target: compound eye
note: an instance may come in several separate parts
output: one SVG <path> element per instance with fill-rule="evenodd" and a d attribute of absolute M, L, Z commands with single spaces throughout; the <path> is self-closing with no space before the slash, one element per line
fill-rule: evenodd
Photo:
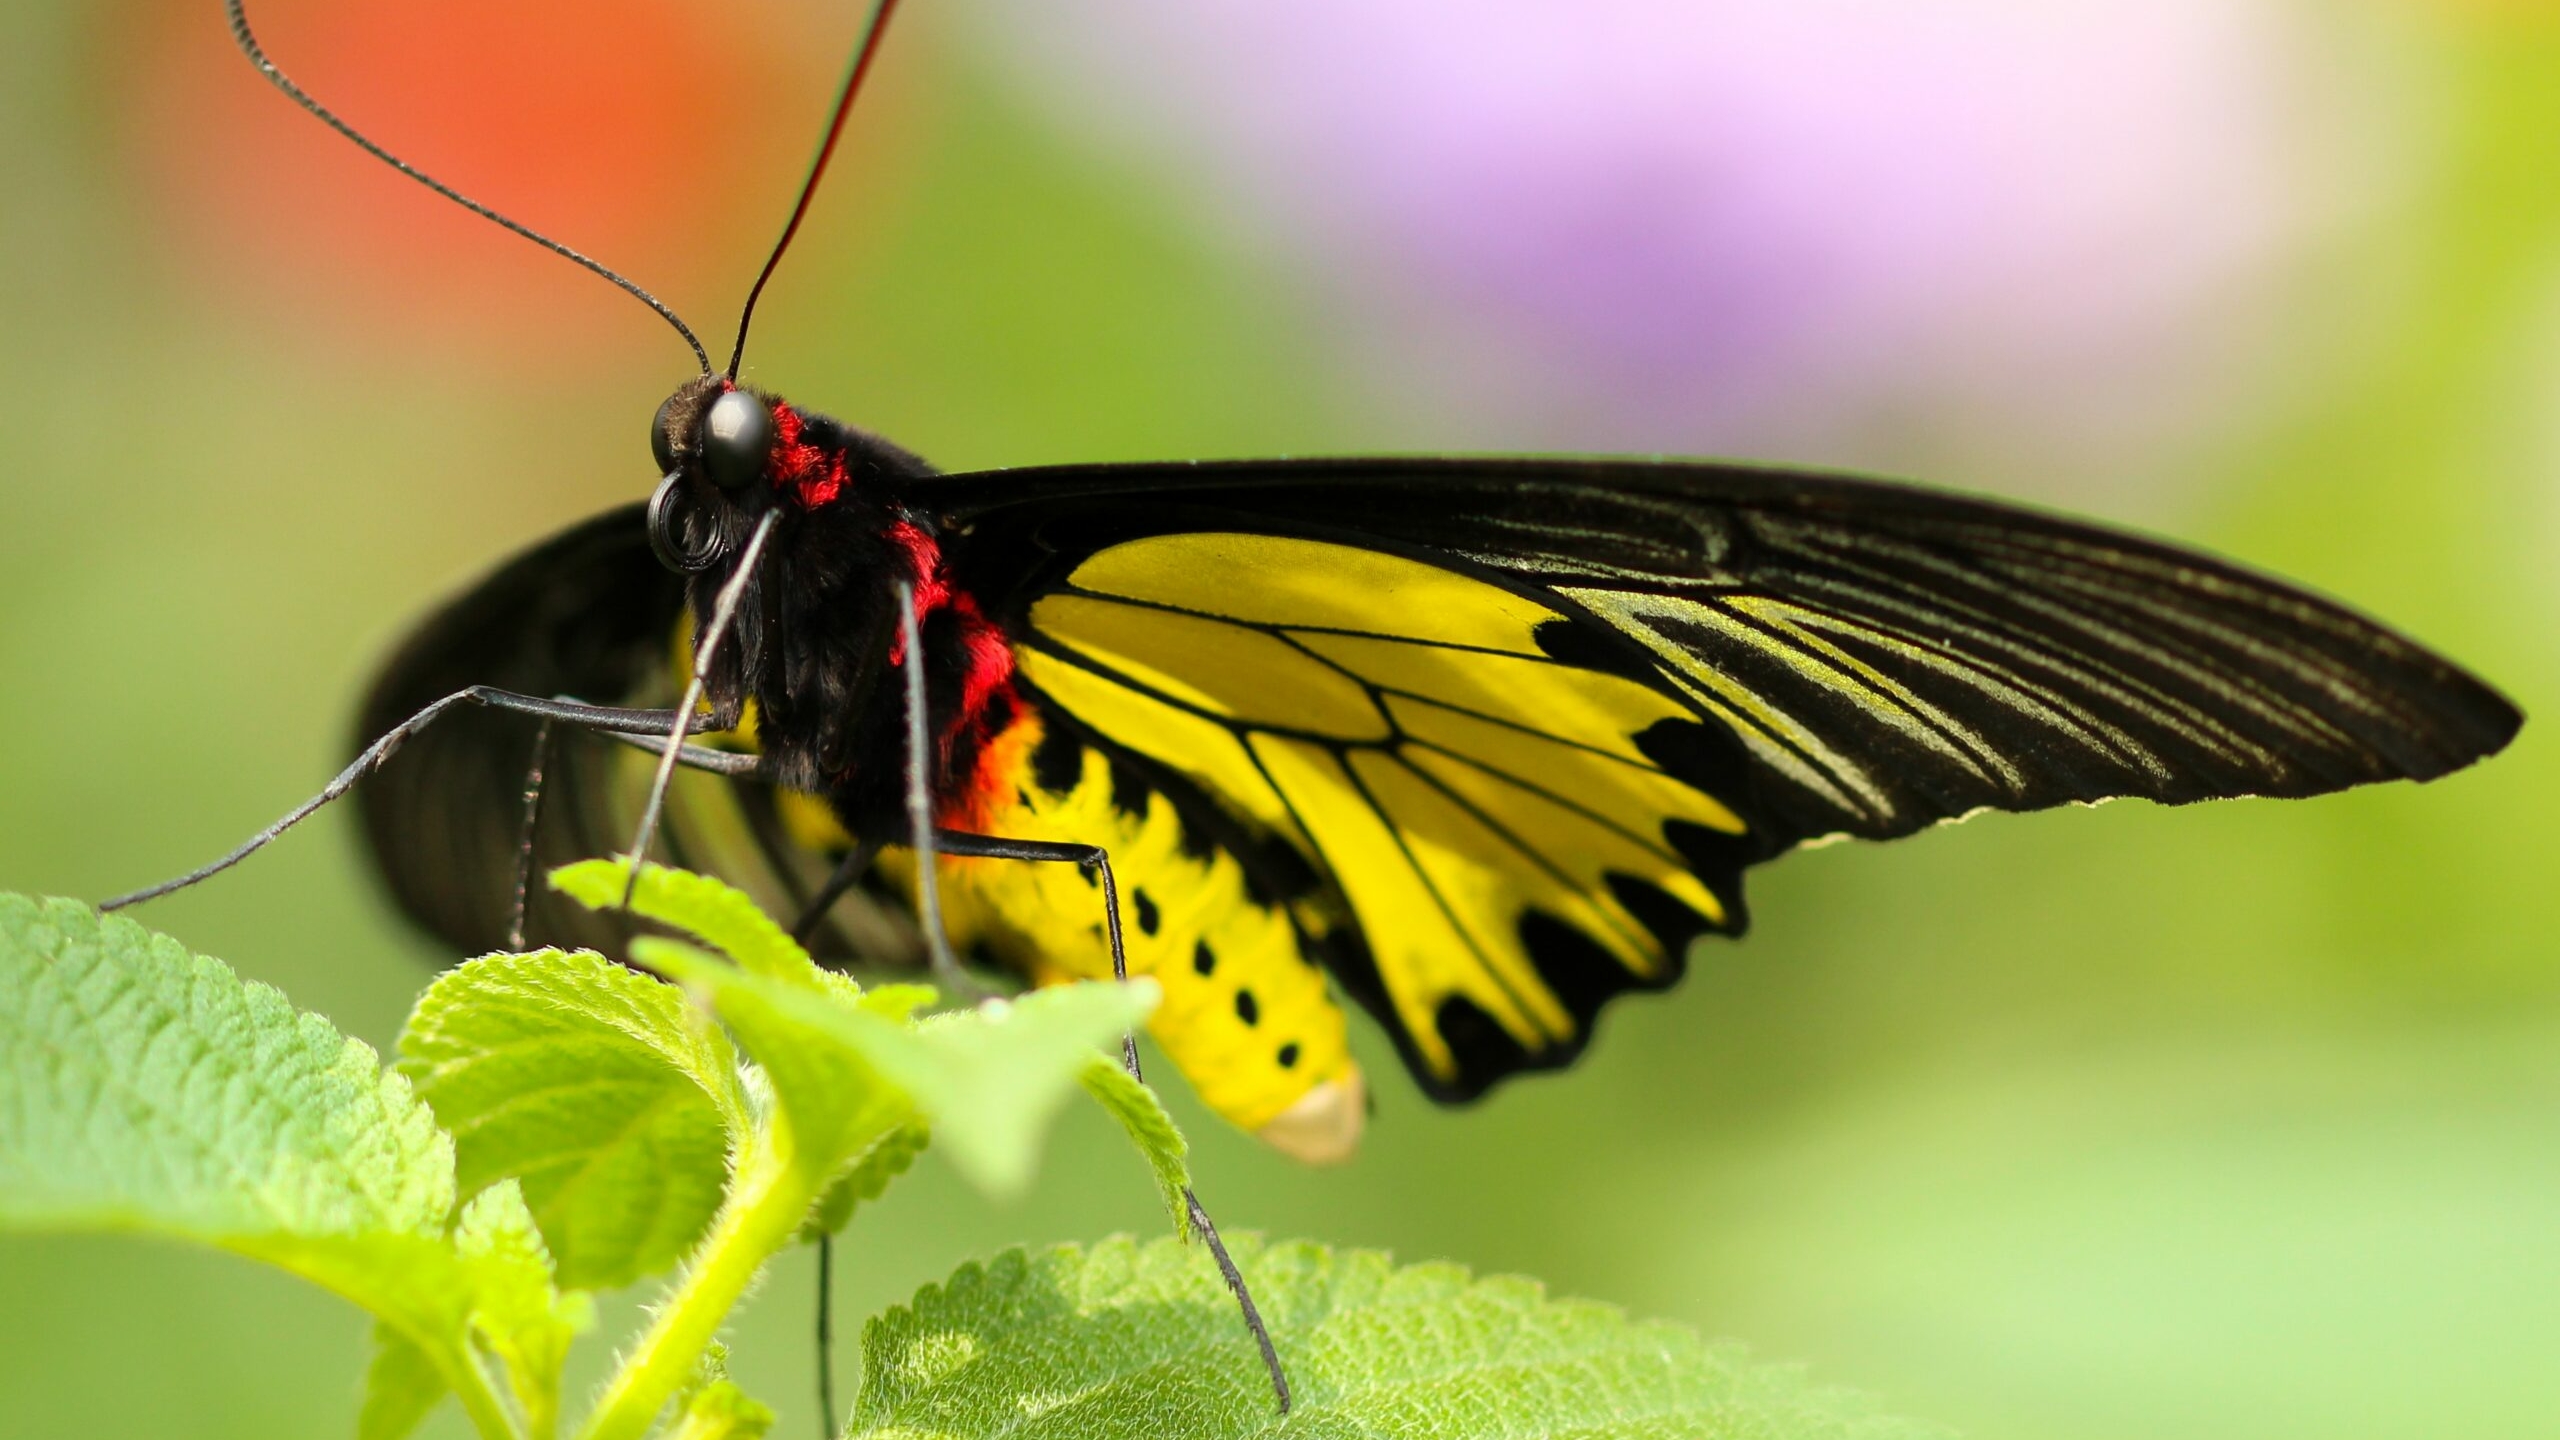
<path fill-rule="evenodd" d="M 658 407 L 651 425 L 650 441 L 652 453 L 660 476 L 673 471 L 677 464 L 669 434 L 668 420 L 676 398 L 672 395 Z"/>
<path fill-rule="evenodd" d="M 764 403 L 748 392 L 731 389 L 710 406 L 702 421 L 701 448 L 704 473 L 714 484 L 726 491 L 741 488 L 762 474 L 774 444 L 775 430 L 772 415 Z"/>

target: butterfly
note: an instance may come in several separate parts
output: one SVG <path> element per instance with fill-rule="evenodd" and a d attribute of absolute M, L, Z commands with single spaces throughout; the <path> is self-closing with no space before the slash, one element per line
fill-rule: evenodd
<path fill-rule="evenodd" d="M 2297 797 L 2452 772 L 2502 748 L 2522 723 L 2515 707 L 2454 663 L 2344 607 L 2218 558 L 2106 527 L 1918 486 L 1763 465 L 1630 459 L 1414 457 L 1052 466 L 948 475 L 889 441 L 737 381 L 737 357 L 668 396 L 650 425 L 655 493 L 527 549 L 432 614 L 382 668 L 359 717 L 359 761 L 323 799 L 355 787 L 370 853 L 402 910 L 466 954 L 524 942 L 611 945 L 623 924 L 527 889 L 529 870 L 614 849 L 630 834 L 749 889 L 830 957 L 878 960 L 933 954 L 945 938 L 1034 985 L 1125 972 L 1160 982 L 1153 1037 L 1214 1112 L 1296 1157 L 1339 1161 L 1362 1137 L 1368 1085 L 1349 1049 L 1349 1004 L 1374 1018 L 1426 1095 L 1463 1103 L 1513 1075 L 1571 1065 L 1611 999 L 1674 986 L 1701 938 L 1742 935 L 1748 869 L 1829 838 L 1892 839 L 1985 810 L 2028 811 L 2131 795 L 2171 804 L 2242 795 Z M 787 247 L 877 44 L 888 6 L 875 15 L 783 244 Z"/>
<path fill-rule="evenodd" d="M 1423 458 L 1063 466 L 945 475 L 878 438 L 717 377 L 680 390 L 660 416 L 670 500 L 604 514 L 511 560 L 427 622 L 385 670 L 364 710 L 368 738 L 468 682 L 616 704 L 663 703 L 681 673 L 677 644 L 739 573 L 735 539 L 770 515 L 772 535 L 706 690 L 724 726 L 751 715 L 759 778 L 712 778 L 675 806 L 670 848 L 799 911 L 836 855 L 903 834 L 897 583 L 918 596 L 936 823 L 947 831 L 1105 848 L 1128 900 L 1127 967 L 1164 985 L 1154 1036 L 1213 1109 L 1294 1154 L 1339 1159 L 1359 1136 L 1361 1087 L 1336 989 L 1373 1015 L 1433 1099 L 1466 1101 L 1511 1074 L 1571 1063 L 1609 999 L 1676 983 L 1694 940 L 1743 932 L 1746 869 L 1830 836 L 1888 839 L 1969 815 L 2135 795 L 2171 804 L 2236 795 L 2308 796 L 2379 780 L 2441 776 L 2501 747 L 2521 723 L 2513 707 L 2445 659 L 2338 605 L 2202 554 L 2077 521 L 1909 486 L 1756 466 L 1655 461 Z M 404 908 L 458 946 L 488 948 L 502 937 L 529 742 L 515 718 L 481 711 L 422 734 L 362 799 L 371 849 Z M 960 857 L 944 861 L 953 932 L 1036 982 L 1110 973 L 1096 898 L 1075 869 Z M 597 741 L 569 756 L 541 834 L 545 859 L 596 853 L 626 831 L 650 756 Z M 689 576 L 659 562 L 681 527 L 708 537 Z M 565 905 L 536 923 L 584 936 Z"/>

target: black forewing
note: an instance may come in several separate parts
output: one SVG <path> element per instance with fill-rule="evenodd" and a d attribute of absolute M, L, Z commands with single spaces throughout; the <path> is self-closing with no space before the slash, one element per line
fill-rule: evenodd
<path fill-rule="evenodd" d="M 2388 778 L 2434 778 L 2502 748 L 2522 721 L 2512 704 L 2445 658 L 2340 605 L 2225 561 L 2122 531 L 1920 487 L 1771 468 L 1703 462 L 1488 458 L 1388 458 L 1043 467 L 937 477 L 914 493 L 944 518 L 966 585 L 1019 611 L 1083 557 L 1116 540 L 1187 530 L 1250 530 L 1336 538 L 1441 554 L 1553 595 L 1738 736 L 1754 760 L 1752 807 L 1792 838 L 1897 836 L 1983 808 L 2021 811 L 2124 795 L 2175 803 L 2238 795 L 2306 796 Z"/>

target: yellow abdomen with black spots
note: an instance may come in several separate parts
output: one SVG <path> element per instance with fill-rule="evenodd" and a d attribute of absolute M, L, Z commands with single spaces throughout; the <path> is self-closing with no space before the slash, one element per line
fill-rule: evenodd
<path fill-rule="evenodd" d="M 1167 795 L 1116 786 L 1104 754 L 1082 746 L 1080 762 L 1065 786 L 1052 788 L 1029 777 L 980 816 L 986 833 L 1009 838 L 1098 846 L 1108 852 L 1120 892 L 1128 973 L 1156 979 L 1164 995 L 1149 1032 L 1213 1111 L 1289 1153 L 1315 1162 L 1346 1159 L 1357 1142 L 1366 1107 L 1360 1071 L 1346 1050 L 1347 1020 L 1322 971 L 1305 953 L 1289 913 L 1250 894 L 1242 865 L 1226 850 L 1186 841 L 1184 823 Z M 944 857 L 941 867 L 947 921 L 954 940 L 984 949 L 1039 984 L 1112 975 L 1098 874 L 1072 864 Z"/>

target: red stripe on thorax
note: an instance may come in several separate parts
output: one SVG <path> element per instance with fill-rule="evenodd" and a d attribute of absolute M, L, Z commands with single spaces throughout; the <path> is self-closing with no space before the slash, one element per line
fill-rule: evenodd
<path fill-rule="evenodd" d="M 845 452 L 810 444 L 802 438 L 804 427 L 800 414 L 787 404 L 772 405 L 776 428 L 776 442 L 768 468 L 776 487 L 796 491 L 800 506 L 815 509 L 836 500 L 850 481 Z"/>
<path fill-rule="evenodd" d="M 885 538 L 906 559 L 908 582 L 914 586 L 919 624 L 951 603 L 952 594 L 938 542 L 930 533 L 903 519 L 890 525 Z M 903 634 L 892 639 L 891 664 L 903 663 Z M 977 614 L 973 601 L 968 613 Z"/>
<path fill-rule="evenodd" d="M 1025 712 L 1014 691 L 1015 655 L 1002 629 L 986 617 L 975 597 L 951 585 L 939 544 L 930 533 L 906 520 L 892 524 L 885 537 L 903 558 L 914 589 L 920 627 L 947 611 L 959 633 L 960 693 L 958 708 L 943 720 L 935 739 L 939 766 L 947 774 L 965 740 L 972 773 L 952 776 L 941 819 L 943 823 L 967 828 L 980 820 L 989 795 L 1001 793 L 1009 767 L 1020 762 L 1019 747 L 998 747 L 992 743 L 1015 728 Z M 902 669 L 906 661 L 904 635 L 892 637 L 891 668 Z"/>

